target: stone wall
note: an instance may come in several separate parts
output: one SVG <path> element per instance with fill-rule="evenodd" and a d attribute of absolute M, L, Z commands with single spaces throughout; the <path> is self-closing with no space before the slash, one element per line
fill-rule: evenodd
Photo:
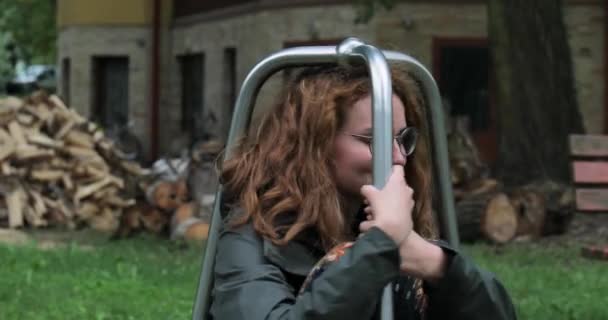
<path fill-rule="evenodd" d="M 352 6 L 346 5 L 271 10 L 219 19 L 191 19 L 183 24 L 178 20 L 173 30 L 173 56 L 189 52 L 203 52 L 206 56 L 206 84 L 204 101 L 206 110 L 216 110 L 216 114 L 223 114 L 221 110 L 229 107 L 221 100 L 222 82 L 222 52 L 225 47 L 237 48 L 238 80 L 239 85 L 255 63 L 275 51 L 282 49 L 286 42 L 334 39 L 355 36 L 381 47 L 405 52 L 415 57 L 431 70 L 433 40 L 439 38 L 467 38 L 482 39 L 487 37 L 487 18 L 485 4 L 468 4 L 452 5 L 443 3 L 435 4 L 409 3 L 397 5 L 391 12 L 380 12 L 366 25 L 354 25 L 355 12 Z M 603 131 L 604 97 L 603 51 L 604 45 L 604 18 L 602 4 L 572 4 L 565 9 L 565 18 L 573 56 L 578 99 L 588 132 L 598 133 Z M 258 99 L 258 107 L 269 105 L 279 80 L 276 76 L 267 82 Z M 179 90 L 171 89 L 170 93 L 174 96 L 170 100 L 173 106 L 168 110 L 179 110 Z M 229 120 L 227 116 L 218 126 L 218 131 L 225 132 Z"/>
<path fill-rule="evenodd" d="M 336 39 L 353 36 L 380 47 L 407 52 L 432 70 L 433 44 L 434 39 L 464 38 L 483 39 L 487 37 L 487 20 L 485 4 L 446 4 L 402 3 L 389 12 L 380 11 L 368 24 L 354 25 L 355 11 L 351 5 L 333 5 L 275 9 L 222 17 L 196 17 L 178 18 L 171 27 L 162 30 L 161 61 L 160 138 L 159 145 L 161 154 L 174 154 L 187 143 L 186 133 L 180 129 L 181 109 L 181 78 L 178 57 L 186 54 L 203 53 L 205 57 L 203 116 L 214 114 L 219 120 L 204 130 L 226 137 L 231 117 L 231 106 L 223 93 L 225 84 L 223 62 L 225 48 L 236 48 L 236 77 L 237 89 L 255 64 L 268 55 L 283 48 L 286 43 Z M 150 27 L 89 27 L 75 26 L 62 29 L 59 35 L 59 63 L 65 57 L 71 58 L 70 97 L 71 105 L 88 117 L 91 109 L 92 77 L 92 56 L 123 55 L 130 57 L 129 90 L 130 119 L 134 120 L 136 133 L 148 151 L 150 132 L 149 117 Z M 604 28 L 605 18 L 602 3 L 569 5 L 564 12 L 574 63 L 578 99 L 587 131 L 600 134 L 604 128 Z M 259 111 L 270 105 L 282 78 L 278 75 L 266 82 L 258 98 L 254 118 L 259 118 Z"/>
<path fill-rule="evenodd" d="M 92 108 L 93 80 L 93 58 L 99 56 L 125 56 L 129 58 L 129 90 L 128 94 L 129 120 L 133 122 L 133 131 L 142 142 L 145 154 L 149 148 L 150 129 L 149 124 L 150 50 L 150 29 L 143 27 L 90 27 L 76 26 L 62 29 L 59 33 L 58 40 L 58 65 L 60 66 L 64 58 L 70 58 L 70 89 L 70 106 L 86 117 L 91 117 Z M 61 87 L 57 92 L 63 92 Z"/>
<path fill-rule="evenodd" d="M 223 50 L 228 47 L 236 47 L 237 83 L 238 88 L 248 73 L 255 64 L 270 54 L 284 48 L 285 42 L 294 41 L 313 41 L 319 39 L 339 39 L 349 35 L 355 35 L 366 41 L 373 41 L 374 31 L 368 26 L 352 26 L 355 14 L 350 6 L 328 6 L 306 8 L 271 10 L 212 21 L 183 25 L 178 22 L 173 31 L 173 57 L 188 53 L 204 53 L 206 60 L 204 108 L 206 112 L 212 112 L 223 117 L 214 129 L 225 137 L 229 128 L 230 116 L 225 110 L 231 110 L 222 96 L 223 76 L 222 72 Z M 278 74 L 266 82 L 257 100 L 254 118 L 258 119 L 259 111 L 271 104 L 281 78 Z M 174 112 L 179 112 L 180 97 L 178 89 L 170 89 L 172 107 L 168 108 Z M 173 83 L 171 88 L 179 88 L 179 74 Z M 175 65 L 171 70 L 179 70 L 176 59 L 173 58 Z M 179 118 L 176 114 L 172 119 Z"/>

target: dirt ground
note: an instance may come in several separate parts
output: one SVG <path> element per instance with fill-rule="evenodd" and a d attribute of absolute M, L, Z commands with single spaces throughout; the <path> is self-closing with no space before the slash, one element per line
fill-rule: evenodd
<path fill-rule="evenodd" d="M 65 246 L 71 244 L 75 244 L 85 249 L 92 249 L 98 244 L 108 241 L 110 236 L 90 229 L 74 230 L 57 229 L 13 230 L 0 228 L 0 243 L 19 245 L 24 245 L 30 243 L 35 243 L 40 249 L 51 249 L 60 246 Z M 515 240 L 519 242 L 534 242 L 540 245 L 558 245 L 567 243 L 572 244 L 589 245 L 608 245 L 608 213 L 577 213 L 572 220 L 566 233 L 558 235 L 547 236 L 537 240 L 523 239 Z"/>
<path fill-rule="evenodd" d="M 0 228 L 0 243 L 15 245 L 22 245 L 33 244 L 42 249 L 51 249 L 72 244 L 74 244 L 83 249 L 93 249 L 96 245 L 109 240 L 110 236 L 90 229 L 75 230 L 57 229 L 29 229 L 24 230 L 10 229 L 4 229 Z"/>

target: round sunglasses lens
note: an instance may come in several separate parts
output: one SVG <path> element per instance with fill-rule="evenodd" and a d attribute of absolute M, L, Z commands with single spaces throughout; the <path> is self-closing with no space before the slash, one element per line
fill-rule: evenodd
<path fill-rule="evenodd" d="M 417 138 L 418 134 L 415 128 L 411 127 L 409 127 L 405 129 L 401 135 L 400 139 L 402 151 L 403 154 L 408 156 L 412 154 L 414 152 L 416 145 Z"/>

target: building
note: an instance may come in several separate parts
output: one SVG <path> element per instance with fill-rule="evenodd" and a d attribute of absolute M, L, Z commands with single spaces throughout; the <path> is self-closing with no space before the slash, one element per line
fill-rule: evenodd
<path fill-rule="evenodd" d="M 293 0 L 226 0 L 222 1 L 172 0 L 88 0 L 58 0 L 60 84 L 60 91 L 70 104 L 85 114 L 105 124 L 133 121 L 135 133 L 141 138 L 149 155 L 171 153 L 193 141 L 213 136 L 225 137 L 228 129 L 235 97 L 240 84 L 254 64 L 271 53 L 289 46 L 313 44 L 333 44 L 348 36 L 355 36 L 380 47 L 403 51 L 417 58 L 433 72 L 444 95 L 449 99 L 455 113 L 475 112 L 473 123 L 477 127 L 476 140 L 485 152 L 491 154 L 495 148 L 495 130 L 488 115 L 492 109 L 488 102 L 491 64 L 488 55 L 486 1 L 462 0 L 414 0 L 401 2 L 390 12 L 380 12 L 367 24 L 355 24 L 356 10 L 351 1 Z M 577 93 L 586 129 L 592 133 L 608 132 L 608 103 L 605 97 L 608 75 L 605 65 L 607 56 L 608 4 L 600 0 L 566 0 L 565 18 L 573 59 Z M 281 78 L 276 76 L 268 81 L 258 99 L 258 106 L 266 106 Z M 462 109 L 462 105 L 479 105 L 486 113 Z M 459 78 L 467 70 L 467 82 Z"/>

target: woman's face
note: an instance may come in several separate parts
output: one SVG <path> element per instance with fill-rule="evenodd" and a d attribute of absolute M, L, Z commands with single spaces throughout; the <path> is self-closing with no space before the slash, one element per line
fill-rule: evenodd
<path fill-rule="evenodd" d="M 339 130 L 334 142 L 334 175 L 339 192 L 347 198 L 360 197 L 360 188 L 366 184 L 372 184 L 372 156 L 369 145 L 359 138 L 351 136 L 350 134 L 372 136 L 372 119 L 371 96 L 368 95 L 358 101 L 347 111 L 344 126 Z M 393 123 L 392 133 L 395 135 L 406 127 L 406 121 L 403 102 L 394 94 L 392 99 L 393 111 Z M 392 164 L 405 165 L 407 160 L 400 152 L 395 140 L 393 140 L 392 159 Z"/>

